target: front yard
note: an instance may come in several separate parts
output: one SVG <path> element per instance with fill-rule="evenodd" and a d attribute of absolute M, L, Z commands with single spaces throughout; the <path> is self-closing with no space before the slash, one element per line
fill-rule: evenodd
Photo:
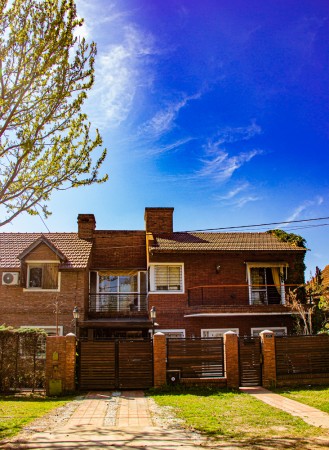
<path fill-rule="evenodd" d="M 267 405 L 246 394 L 236 391 L 219 390 L 215 388 L 178 386 L 159 390 L 154 390 L 150 394 L 157 403 L 161 406 L 171 407 L 174 413 L 185 422 L 187 427 L 196 430 L 218 442 L 223 439 L 243 444 L 247 447 L 255 445 L 266 448 L 289 448 L 317 448 L 315 443 L 308 444 L 320 437 L 329 437 L 329 432 L 309 425 L 300 419 L 292 416 L 282 411 Z"/>
<path fill-rule="evenodd" d="M 64 405 L 68 402 L 74 399 L 74 397 L 56 398 L 46 398 L 42 396 L 8 396 L 0 395 L 0 441 L 18 434 L 23 428 L 34 420 L 41 417 L 52 410 L 56 408 Z"/>

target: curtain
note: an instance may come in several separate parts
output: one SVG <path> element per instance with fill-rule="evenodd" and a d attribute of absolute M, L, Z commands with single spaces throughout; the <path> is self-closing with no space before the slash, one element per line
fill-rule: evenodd
<path fill-rule="evenodd" d="M 271 268 L 273 280 L 277 291 L 280 296 L 281 296 L 281 285 L 280 268 L 278 267 L 273 267 Z"/>

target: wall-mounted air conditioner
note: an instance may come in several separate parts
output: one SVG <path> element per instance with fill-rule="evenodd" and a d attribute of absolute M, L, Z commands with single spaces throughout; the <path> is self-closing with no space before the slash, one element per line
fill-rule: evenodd
<path fill-rule="evenodd" d="M 18 285 L 19 283 L 19 272 L 3 272 L 2 275 L 2 284 L 5 285 Z"/>

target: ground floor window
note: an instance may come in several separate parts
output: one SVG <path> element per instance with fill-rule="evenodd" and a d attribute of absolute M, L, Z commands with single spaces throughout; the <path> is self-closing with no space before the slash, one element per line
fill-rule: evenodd
<path fill-rule="evenodd" d="M 260 333 L 265 330 L 269 330 L 274 332 L 276 336 L 282 336 L 287 335 L 287 327 L 257 327 L 255 328 L 251 328 L 251 335 L 254 336 L 259 336 Z"/>
<path fill-rule="evenodd" d="M 166 338 L 185 338 L 185 329 L 160 329 L 156 331 L 165 334 Z"/>
<path fill-rule="evenodd" d="M 224 333 L 231 331 L 236 332 L 234 333 L 239 334 L 239 328 L 221 328 L 219 329 L 202 329 L 201 332 L 201 337 L 205 338 L 210 337 L 223 337 Z"/>

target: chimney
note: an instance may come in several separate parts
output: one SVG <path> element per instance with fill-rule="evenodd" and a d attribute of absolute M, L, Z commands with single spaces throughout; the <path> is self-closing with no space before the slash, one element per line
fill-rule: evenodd
<path fill-rule="evenodd" d="M 144 214 L 146 232 L 150 232 L 154 234 L 167 233 L 173 233 L 173 214 L 174 208 L 170 207 L 146 207 L 145 210 L 145 216 Z"/>
<path fill-rule="evenodd" d="M 91 214 L 79 214 L 78 217 L 78 236 L 80 239 L 91 240 L 93 237 L 93 233 L 96 227 L 95 215 Z"/>

